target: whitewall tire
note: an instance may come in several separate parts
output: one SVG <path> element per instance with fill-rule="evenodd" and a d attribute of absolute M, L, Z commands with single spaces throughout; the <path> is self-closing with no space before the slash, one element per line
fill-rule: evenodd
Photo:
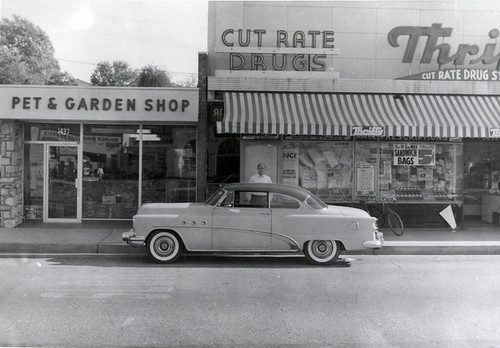
<path fill-rule="evenodd" d="M 326 240 L 314 240 L 312 241 L 308 241 L 305 246 L 304 251 L 306 258 L 311 264 L 320 265 L 328 265 L 334 263 L 338 258 L 340 251 L 339 245 L 336 241 Z"/>
<path fill-rule="evenodd" d="M 167 231 L 158 231 L 153 233 L 146 243 L 146 248 L 148 256 L 156 263 L 170 263 L 175 262 L 179 258 L 181 254 L 184 249 L 182 242 L 177 235 L 171 232 Z"/>

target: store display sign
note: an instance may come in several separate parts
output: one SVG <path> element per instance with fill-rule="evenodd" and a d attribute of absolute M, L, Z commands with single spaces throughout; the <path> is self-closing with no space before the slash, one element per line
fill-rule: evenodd
<path fill-rule="evenodd" d="M 207 104 L 207 114 L 210 122 L 218 122 L 223 121 L 224 111 L 224 105 L 223 101 L 209 101 Z"/>
<path fill-rule="evenodd" d="M 411 166 L 435 166 L 436 150 L 436 146 L 433 144 L 394 144 L 394 165 Z"/>
<path fill-rule="evenodd" d="M 490 128 L 489 137 L 492 138 L 500 138 L 500 128 Z"/>
<path fill-rule="evenodd" d="M 378 126 L 353 126 L 352 129 L 352 135 L 355 136 L 383 136 L 384 134 L 384 127 Z"/>
<path fill-rule="evenodd" d="M 298 182 L 299 180 L 298 176 L 299 166 L 299 149 L 292 145 L 283 148 L 282 159 L 282 183 L 291 185 L 298 186 Z"/>
<path fill-rule="evenodd" d="M 455 51 L 449 43 L 443 41 L 448 37 L 452 36 L 453 28 L 449 27 L 445 27 L 440 23 L 434 23 L 430 26 L 399 26 L 392 29 L 388 34 L 387 39 L 390 46 L 395 47 L 401 46 L 398 41 L 400 37 L 407 38 L 404 54 L 402 59 L 402 63 L 413 64 L 415 60 L 422 64 L 435 64 L 436 62 L 440 65 L 451 64 L 457 67 L 452 69 L 443 69 L 420 73 L 401 78 L 401 79 L 422 80 L 480 81 L 500 81 L 500 71 L 498 71 L 498 66 L 500 66 L 500 55 L 496 54 L 496 41 L 500 36 L 500 31 L 494 27 L 488 33 L 488 38 L 495 43 L 486 43 L 483 49 L 479 45 L 471 43 L 463 43 L 459 44 Z M 490 70 L 484 65 L 497 65 L 496 70 Z M 421 46 L 422 44 L 421 38 L 425 39 L 425 46 Z M 434 62 L 433 57 L 436 56 L 435 51 L 439 52 Z M 424 47 L 424 49 L 417 50 L 417 47 Z M 467 64 L 467 68 L 463 67 Z"/>
<path fill-rule="evenodd" d="M 356 187 L 357 195 L 373 195 L 375 188 L 375 172 L 374 165 L 369 163 L 357 163 L 356 166 Z"/>

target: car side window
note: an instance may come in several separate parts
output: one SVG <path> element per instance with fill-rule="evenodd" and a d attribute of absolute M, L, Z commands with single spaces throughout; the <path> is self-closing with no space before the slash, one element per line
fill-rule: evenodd
<path fill-rule="evenodd" d="M 259 192 L 239 191 L 234 191 L 234 207 L 257 208 L 268 208 L 268 193 L 264 192 Z"/>
<path fill-rule="evenodd" d="M 276 193 L 273 193 L 271 203 L 271 208 L 274 209 L 297 209 L 300 207 L 300 203 L 294 198 L 290 196 Z"/>
<path fill-rule="evenodd" d="M 225 198 L 221 204 L 222 207 L 233 207 L 234 205 L 234 192 L 228 192 Z"/>

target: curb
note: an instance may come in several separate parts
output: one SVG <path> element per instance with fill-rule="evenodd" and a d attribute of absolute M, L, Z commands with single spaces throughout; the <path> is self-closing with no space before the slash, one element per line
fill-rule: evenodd
<path fill-rule="evenodd" d="M 500 255 L 500 241 L 415 241 L 408 241 L 404 242 L 394 241 L 387 241 L 381 249 L 374 250 L 374 255 L 392 255 L 396 254 L 403 255 L 437 255 L 441 254 L 446 255 L 464 255 L 468 254 L 475 255 Z"/>
<path fill-rule="evenodd" d="M 381 249 L 375 250 L 373 254 L 376 255 L 500 255 L 500 247 L 490 246 L 439 246 L 425 247 L 403 246 L 386 246 Z"/>
<path fill-rule="evenodd" d="M 19 243 L 0 243 L 0 253 L 14 253 L 37 254 L 49 254 L 53 253 L 76 254 L 82 253 L 91 254 L 145 254 L 145 250 L 142 248 L 134 248 L 127 245 L 117 244 L 41 244 Z"/>

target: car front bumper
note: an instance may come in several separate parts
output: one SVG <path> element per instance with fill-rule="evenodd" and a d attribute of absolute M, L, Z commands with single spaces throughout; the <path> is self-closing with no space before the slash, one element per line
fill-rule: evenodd
<path fill-rule="evenodd" d="M 383 246 L 384 242 L 383 233 L 378 231 L 377 231 L 375 232 L 374 233 L 374 239 L 363 242 L 363 247 L 369 249 L 379 249 Z"/>
<path fill-rule="evenodd" d="M 134 229 L 130 229 L 132 230 L 122 233 L 122 240 L 127 242 L 128 245 L 135 246 L 141 246 L 145 245 L 145 237 L 143 236 L 136 236 Z"/>

